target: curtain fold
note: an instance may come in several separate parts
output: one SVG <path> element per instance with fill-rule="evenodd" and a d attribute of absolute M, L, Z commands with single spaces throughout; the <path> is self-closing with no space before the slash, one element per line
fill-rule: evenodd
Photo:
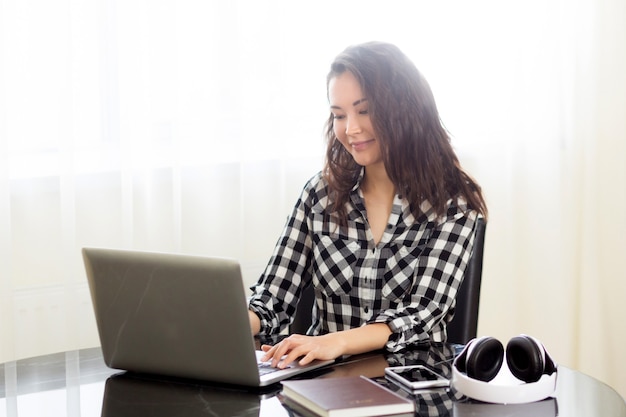
<path fill-rule="evenodd" d="M 483 186 L 491 212 L 486 239 L 479 333 L 506 339 L 523 332 L 540 338 L 559 363 L 588 373 L 626 394 L 626 367 L 614 361 L 626 340 L 620 324 L 626 310 L 620 297 L 626 291 L 621 258 L 626 245 L 626 224 L 621 214 L 626 198 L 626 7 L 621 0 L 429 2 L 401 0 L 382 5 L 375 1 L 318 2 L 305 6 L 289 1 L 220 1 L 0 0 L 0 362 L 99 344 L 80 253 L 82 246 L 105 246 L 235 257 L 242 262 L 246 284 L 252 283 L 264 266 L 305 181 L 321 168 L 324 149 L 322 131 L 327 112 L 325 77 L 330 60 L 348 44 L 372 40 L 392 41 L 405 51 L 428 78 L 462 164 Z"/>
<path fill-rule="evenodd" d="M 615 359 L 620 357 L 619 346 L 626 344 L 626 332 L 622 331 L 625 309 L 622 295 L 626 293 L 626 283 L 623 262 L 626 245 L 626 222 L 621 209 L 626 203 L 626 76 L 626 4 L 621 1 L 613 0 L 595 3 L 591 14 L 590 31 L 582 41 L 586 48 L 585 64 L 581 66 L 577 85 L 580 96 L 589 100 L 578 100 L 576 108 L 576 139 L 582 154 L 577 179 L 579 183 L 579 214 L 580 223 L 579 256 L 577 260 L 579 285 L 578 303 L 577 358 L 579 368 L 606 381 L 619 388 L 623 396 L 626 390 L 626 376 L 623 369 L 616 365 Z"/>

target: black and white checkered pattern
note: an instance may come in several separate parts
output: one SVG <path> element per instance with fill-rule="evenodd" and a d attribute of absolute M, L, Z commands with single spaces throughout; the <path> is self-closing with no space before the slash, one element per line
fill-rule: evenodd
<path fill-rule="evenodd" d="M 344 330 L 378 322 L 387 323 L 393 332 L 386 346 L 387 350 L 394 352 L 412 344 L 428 341 L 438 342 L 445 341 L 446 324 L 452 317 L 456 294 L 471 253 L 477 214 L 466 207 L 464 201 L 449 201 L 446 214 L 438 218 L 428 203 L 424 202 L 421 208 L 425 214 L 416 219 L 411 212 L 407 200 L 396 194 L 387 228 L 379 244 L 375 245 L 367 224 L 364 200 L 358 184 L 353 188 L 348 209 L 348 227 L 341 227 L 327 212 L 327 184 L 320 174 L 316 174 L 306 185 L 282 234 L 266 269 L 254 287 L 249 307 L 261 317 L 261 333 L 270 334 L 281 332 L 291 322 L 301 290 L 311 282 L 314 286 L 316 299 L 312 326 L 307 334 L 317 335 Z"/>

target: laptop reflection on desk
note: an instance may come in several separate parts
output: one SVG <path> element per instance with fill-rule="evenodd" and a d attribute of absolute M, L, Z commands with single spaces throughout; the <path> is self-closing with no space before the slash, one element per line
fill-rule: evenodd
<path fill-rule="evenodd" d="M 277 391 L 269 391 L 265 393 L 259 393 L 189 382 L 184 382 L 128 373 L 122 373 L 110 377 L 106 380 L 101 417 L 129 417 L 144 416 L 159 417 L 184 416 L 228 416 L 257 417 L 261 415 L 261 405 L 263 400 L 273 397 Z"/>

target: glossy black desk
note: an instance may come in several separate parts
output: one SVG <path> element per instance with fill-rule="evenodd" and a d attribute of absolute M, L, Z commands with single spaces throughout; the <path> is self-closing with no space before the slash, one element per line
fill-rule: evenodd
<path fill-rule="evenodd" d="M 134 375 L 109 369 L 104 365 L 99 348 L 43 356 L 0 365 L 0 417 L 49 417 L 66 416 L 70 417 L 183 416 L 295 416 L 299 414 L 285 407 L 281 401 L 279 384 L 260 392 L 252 392 L 240 389 L 219 387 L 211 384 Z M 506 406 L 473 402 L 450 390 L 434 390 L 415 397 L 418 416 L 522 416 L 545 417 L 551 416 L 612 417 L 626 416 L 626 405 L 623 398 L 608 386 L 584 374 L 560 366 L 555 397 L 536 403 Z M 427 349 L 419 349 L 401 354 L 374 353 L 350 358 L 325 370 L 304 377 L 329 378 L 348 375 L 364 375 L 386 384 L 382 376 L 385 366 L 418 363 L 427 363 L 449 376 L 451 360 L 458 351 L 459 346 L 437 345 Z M 406 396 L 401 389 L 387 385 Z"/>

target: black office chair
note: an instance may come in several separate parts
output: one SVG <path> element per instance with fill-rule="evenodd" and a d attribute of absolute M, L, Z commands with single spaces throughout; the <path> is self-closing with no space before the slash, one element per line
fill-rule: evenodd
<path fill-rule="evenodd" d="M 477 225 L 473 252 L 468 264 L 463 282 L 457 294 L 457 301 L 454 318 L 447 327 L 448 342 L 452 343 L 465 344 L 477 335 L 478 313 L 482 272 L 484 243 L 486 224 L 483 218 L 479 218 Z M 290 327 L 290 333 L 305 334 L 312 322 L 311 312 L 313 307 L 314 297 L 313 287 L 309 286 L 303 291 L 292 323 Z"/>
<path fill-rule="evenodd" d="M 452 320 L 447 326 L 447 341 L 451 343 L 465 344 L 477 336 L 477 329 L 482 273 L 485 232 L 486 228 L 486 223 L 483 218 L 479 218 L 477 225 L 472 256 L 468 263 L 463 281 L 457 293 L 456 301 L 455 314 Z"/>
<path fill-rule="evenodd" d="M 296 313 L 288 331 L 292 334 L 306 334 L 306 332 L 312 323 L 312 310 L 315 297 L 313 287 L 313 285 L 310 285 L 304 289 L 297 306 Z"/>

